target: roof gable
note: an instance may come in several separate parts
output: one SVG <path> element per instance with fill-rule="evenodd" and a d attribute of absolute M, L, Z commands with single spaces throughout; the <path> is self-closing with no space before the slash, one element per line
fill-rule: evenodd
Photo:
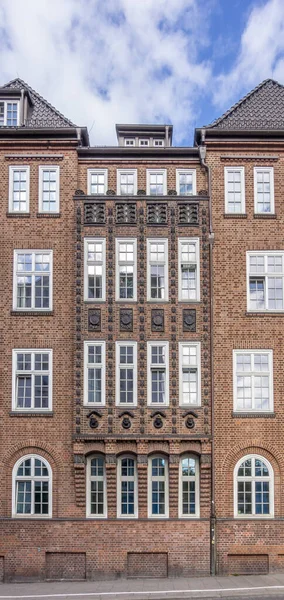
<path fill-rule="evenodd" d="M 2 89 L 25 89 L 28 93 L 32 102 L 32 106 L 29 112 L 26 127 L 36 128 L 41 127 L 63 128 L 66 127 L 77 127 L 72 122 L 63 115 L 34 90 L 25 82 L 19 78 L 17 78 L 4 85 Z"/>
<path fill-rule="evenodd" d="M 219 130 L 284 130 L 284 86 L 271 79 L 267 79 L 261 83 L 234 105 L 220 117 L 205 127 Z"/>

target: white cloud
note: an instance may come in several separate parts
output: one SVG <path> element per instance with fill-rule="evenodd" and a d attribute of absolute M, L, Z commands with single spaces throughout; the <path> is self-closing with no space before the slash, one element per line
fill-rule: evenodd
<path fill-rule="evenodd" d="M 181 143 L 192 135 L 192 128 L 196 118 L 195 103 L 200 94 L 205 90 L 211 75 L 210 66 L 199 59 L 198 49 L 207 42 L 204 11 L 197 0 L 58 0 L 0 0 L 0 28 L 5 28 L 5 36 L 1 36 L 0 82 L 4 83 L 17 76 L 25 80 L 67 116 L 79 125 L 93 126 L 91 137 L 94 144 L 106 144 L 115 143 L 114 124 L 118 122 L 173 122 L 177 143 Z"/>

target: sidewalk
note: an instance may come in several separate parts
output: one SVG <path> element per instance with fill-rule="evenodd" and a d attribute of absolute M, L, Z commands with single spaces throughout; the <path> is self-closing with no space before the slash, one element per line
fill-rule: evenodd
<path fill-rule="evenodd" d="M 216 598 L 257 597 L 262 598 L 280 597 L 284 598 L 284 573 L 272 575 L 187 578 L 165 579 L 123 579 L 107 581 L 57 582 L 23 583 L 0 584 L 0 600 L 23 598 L 35 600 L 42 598 L 46 600 L 60 598 L 86 600 L 174 600 L 186 598 L 190 599 L 197 598 Z"/>

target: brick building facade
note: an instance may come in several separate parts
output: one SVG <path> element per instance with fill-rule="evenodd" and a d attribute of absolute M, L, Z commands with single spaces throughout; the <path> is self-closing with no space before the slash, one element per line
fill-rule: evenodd
<path fill-rule="evenodd" d="M 278 114 L 283 104 L 284 88 L 273 82 L 266 82 L 213 124 L 197 132 L 194 147 L 172 147 L 172 126 L 117 125 L 117 147 L 90 147 L 87 130 L 74 125 L 18 78 L 0 89 L 1 241 L 2 306 L 1 341 L 2 360 L 0 460 L 1 469 L 0 524 L 1 531 L 0 564 L 5 580 L 179 575 L 276 570 L 282 567 L 284 547 L 281 543 L 281 446 L 277 443 L 281 429 L 281 260 L 281 134 Z"/>

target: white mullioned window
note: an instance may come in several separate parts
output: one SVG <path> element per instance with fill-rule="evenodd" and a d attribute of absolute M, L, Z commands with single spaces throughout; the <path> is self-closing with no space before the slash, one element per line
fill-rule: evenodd
<path fill-rule="evenodd" d="M 13 360 L 12 400 L 12 409 L 20 411 L 52 411 L 52 350 L 48 349 L 15 349 L 12 354 Z"/>
<path fill-rule="evenodd" d="M 117 518 L 138 518 L 138 493 L 137 468 L 136 459 L 132 456 L 122 456 L 118 458 L 117 471 Z"/>
<path fill-rule="evenodd" d="M 234 471 L 234 516 L 237 518 L 265 518 L 274 516 L 274 475 L 272 467 L 266 458 L 256 455 L 248 455 L 240 459 L 236 465 Z"/>
<path fill-rule="evenodd" d="M 284 310 L 284 251 L 269 251 L 265 252 L 259 251 L 252 252 L 247 252 L 247 307 L 248 311 L 272 312 Z"/>
<path fill-rule="evenodd" d="M 116 401 L 117 405 L 133 406 L 137 404 L 137 342 L 116 342 Z"/>
<path fill-rule="evenodd" d="M 161 455 L 154 455 L 149 458 L 148 465 L 148 517 L 153 517 L 157 518 L 162 517 L 167 518 L 169 515 L 169 505 L 168 460 L 167 458 Z"/>
<path fill-rule="evenodd" d="M 14 310 L 24 310 L 47 311 L 52 310 L 52 259 L 53 257 L 52 250 L 14 250 L 14 274 L 13 297 L 13 306 Z"/>
<path fill-rule="evenodd" d="M 29 199 L 30 177 L 30 166 L 9 166 L 9 212 L 20 213 L 29 213 Z"/>
<path fill-rule="evenodd" d="M 89 456 L 87 462 L 86 484 L 87 506 L 87 517 L 100 518 L 107 518 L 107 489 L 106 480 L 105 457 L 101 455 Z"/>
<path fill-rule="evenodd" d="M 117 239 L 116 240 L 116 300 L 133 301 L 137 301 L 137 240 L 133 238 L 127 239 Z"/>
<path fill-rule="evenodd" d="M 176 169 L 176 190 L 178 195 L 183 195 L 187 196 L 196 195 L 196 169 Z"/>
<path fill-rule="evenodd" d="M 179 276 L 179 301 L 200 301 L 200 271 L 199 248 L 199 238 L 179 238 L 178 243 Z"/>
<path fill-rule="evenodd" d="M 85 238 L 84 243 L 84 297 L 85 301 L 90 301 L 94 302 L 99 301 L 104 301 L 106 296 L 106 242 L 105 238 Z"/>
<path fill-rule="evenodd" d="M 233 354 L 234 366 L 234 410 L 238 412 L 273 412 L 273 350 L 234 350 Z"/>
<path fill-rule="evenodd" d="M 137 169 L 117 169 L 117 195 L 137 195 Z"/>
<path fill-rule="evenodd" d="M 125 146 L 135 146 L 135 138 L 125 138 L 124 143 Z"/>
<path fill-rule="evenodd" d="M 182 518 L 199 517 L 199 460 L 197 456 L 193 455 L 183 455 L 180 460 L 179 487 L 179 517 Z"/>
<path fill-rule="evenodd" d="M 52 516 L 52 470 L 47 460 L 37 455 L 27 455 L 19 459 L 13 468 L 12 479 L 12 517 L 26 517 L 47 518 Z"/>
<path fill-rule="evenodd" d="M 147 239 L 147 300 L 158 302 L 168 301 L 168 239 Z"/>
<path fill-rule="evenodd" d="M 154 139 L 153 142 L 153 146 L 158 147 L 164 147 L 164 140 L 162 139 Z"/>
<path fill-rule="evenodd" d="M 19 126 L 19 101 L 7 100 L 9 101 L 0 101 L 0 126 Z"/>
<path fill-rule="evenodd" d="M 245 174 L 244 167 L 225 167 L 224 173 L 225 177 L 225 213 L 245 213 Z"/>
<path fill-rule="evenodd" d="M 59 166 L 39 166 L 39 212 L 46 213 L 59 213 L 59 199 L 60 175 L 60 170 Z"/>
<path fill-rule="evenodd" d="M 108 169 L 88 169 L 87 182 L 88 195 L 105 195 L 108 188 Z"/>
<path fill-rule="evenodd" d="M 140 138 L 139 141 L 139 146 L 141 147 L 145 147 L 149 146 L 149 139 L 145 139 L 144 137 L 144 139 Z"/>
<path fill-rule="evenodd" d="M 254 209 L 255 213 L 274 214 L 274 171 L 273 167 L 254 167 Z"/>
<path fill-rule="evenodd" d="M 84 341 L 84 404 L 91 406 L 100 406 L 105 405 L 105 341 Z"/>
<path fill-rule="evenodd" d="M 200 406 L 201 402 L 201 367 L 200 346 L 200 342 L 179 342 L 179 370 L 180 392 L 180 405 L 185 406 Z"/>
<path fill-rule="evenodd" d="M 166 169 L 161 169 L 157 170 L 151 169 L 147 169 L 147 173 L 146 177 L 147 181 L 147 195 L 157 196 L 166 195 L 167 191 L 167 173 Z"/>
<path fill-rule="evenodd" d="M 148 378 L 148 405 L 161 406 L 169 404 L 169 346 L 168 342 L 151 342 L 153 341 L 147 343 Z"/>

